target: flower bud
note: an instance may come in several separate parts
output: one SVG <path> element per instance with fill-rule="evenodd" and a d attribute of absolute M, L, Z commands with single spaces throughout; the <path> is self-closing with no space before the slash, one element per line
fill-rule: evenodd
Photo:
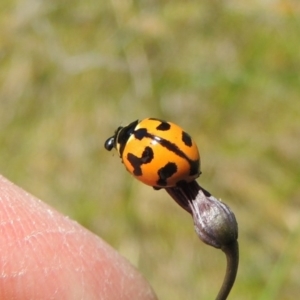
<path fill-rule="evenodd" d="M 216 248 L 220 248 L 225 253 L 227 261 L 226 273 L 221 287 L 217 296 L 216 300 L 226 300 L 234 284 L 237 273 L 239 261 L 238 231 L 238 227 L 236 219 L 233 213 L 226 204 L 218 200 L 194 181 L 190 182 L 182 182 L 175 187 L 166 188 L 167 193 L 185 210 L 193 216 L 195 231 L 203 242 Z"/>
<path fill-rule="evenodd" d="M 216 248 L 221 248 L 237 240 L 238 236 L 238 225 L 235 216 L 228 206 L 214 197 L 207 191 L 200 186 L 196 181 L 193 181 L 188 183 L 184 182 L 176 187 L 170 188 L 166 188 L 166 190 L 173 199 L 183 208 L 193 216 L 195 231 L 203 242 Z"/>
<path fill-rule="evenodd" d="M 218 200 L 205 191 L 200 189 L 197 196 L 193 200 L 189 202 L 194 222 L 195 230 L 200 238 L 203 242 L 216 248 L 221 248 L 237 240 L 238 236 L 238 227 L 237 222 L 233 213 L 226 204 Z"/>

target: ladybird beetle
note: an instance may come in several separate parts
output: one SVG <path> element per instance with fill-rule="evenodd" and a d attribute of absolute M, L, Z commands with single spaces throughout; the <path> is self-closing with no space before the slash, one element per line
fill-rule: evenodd
<path fill-rule="evenodd" d="M 114 135 L 106 140 L 105 145 L 105 149 L 110 151 L 115 147 L 127 170 L 136 178 L 142 182 L 157 189 L 177 186 L 181 181 L 189 182 L 193 181 L 201 174 L 200 167 L 200 158 L 197 146 L 190 136 L 181 128 L 173 123 L 154 118 L 147 118 L 140 121 L 137 120 L 124 127 L 118 127 Z"/>

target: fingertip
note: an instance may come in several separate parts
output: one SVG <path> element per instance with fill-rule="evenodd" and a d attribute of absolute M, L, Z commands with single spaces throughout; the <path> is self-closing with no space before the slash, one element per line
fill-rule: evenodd
<path fill-rule="evenodd" d="M 2 177 L 0 177 L 0 228 L 1 232 L 0 239 L 1 247 L 0 266 L 1 270 L 0 283 L 0 299 L 35 299 L 43 297 L 53 299 L 96 299 L 115 300 L 124 299 L 149 300 L 157 299 L 152 289 L 140 273 L 133 267 L 116 251 L 104 241 L 75 222 L 57 212 L 52 208 Z"/>

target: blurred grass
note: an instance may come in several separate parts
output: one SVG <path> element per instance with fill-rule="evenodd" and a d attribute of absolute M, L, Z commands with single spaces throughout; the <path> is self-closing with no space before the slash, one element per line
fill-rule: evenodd
<path fill-rule="evenodd" d="M 0 39 L 0 169 L 2 174 L 104 238 L 139 268 L 155 289 L 160 299 L 213 299 L 222 281 L 225 269 L 225 259 L 220 251 L 214 250 L 200 243 L 193 231 L 192 219 L 166 196 L 163 191 L 157 192 L 135 181 L 126 173 L 116 153 L 112 154 L 103 150 L 103 143 L 119 125 L 148 116 L 155 116 L 178 123 L 193 135 L 201 151 L 203 173 L 199 181 L 204 187 L 231 206 L 239 222 L 241 255 L 239 274 L 230 299 L 290 300 L 300 295 L 300 223 L 299 219 L 300 199 L 300 156 L 299 151 L 300 129 L 300 41 L 300 6 L 298 1 L 182 1 L 72 1 L 41 1 L 35 0 L 13 1 L 3 0 L 0 5 L 0 21 L 2 32 Z"/>

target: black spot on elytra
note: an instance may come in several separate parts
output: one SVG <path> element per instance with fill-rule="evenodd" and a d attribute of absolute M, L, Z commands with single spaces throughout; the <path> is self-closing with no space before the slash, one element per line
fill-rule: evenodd
<path fill-rule="evenodd" d="M 171 127 L 172 126 L 168 123 L 164 121 L 161 121 L 161 125 L 160 123 L 156 128 L 157 130 L 162 131 L 168 131 Z"/>
<path fill-rule="evenodd" d="M 149 118 L 149 120 L 152 120 L 157 121 L 162 123 L 160 124 L 155 128 L 158 130 L 162 131 L 166 131 L 170 129 L 171 127 L 171 125 L 167 122 L 163 120 L 156 118 Z"/>
<path fill-rule="evenodd" d="M 189 147 L 193 146 L 192 145 L 192 140 L 189 134 L 183 131 L 182 134 L 182 140 L 185 145 Z"/>
<path fill-rule="evenodd" d="M 192 161 L 192 160 L 189 162 L 190 166 L 190 171 L 189 175 L 192 176 L 199 175 L 201 174 L 200 169 L 200 160 L 198 160 Z"/>
<path fill-rule="evenodd" d="M 177 166 L 176 164 L 172 162 L 168 162 L 166 165 L 158 170 L 158 174 L 159 178 L 157 182 L 157 185 L 160 186 L 165 186 L 167 185 L 167 181 L 171 176 L 177 172 Z"/>
<path fill-rule="evenodd" d="M 151 147 L 147 146 L 146 148 L 145 146 L 144 152 L 143 150 L 142 156 L 140 160 L 141 160 L 142 164 L 146 164 L 151 162 L 154 157 L 153 149 Z"/>
<path fill-rule="evenodd" d="M 140 128 L 136 130 L 133 133 L 136 139 L 141 140 L 146 137 L 147 137 L 147 135 L 148 133 L 146 128 Z"/>
<path fill-rule="evenodd" d="M 143 174 L 142 171 L 141 166 L 144 164 L 150 163 L 154 157 L 154 154 L 152 148 L 147 146 L 144 150 L 141 157 L 138 157 L 131 153 L 128 153 L 127 158 L 128 162 L 129 161 L 133 168 L 133 174 L 136 176 L 140 176 Z"/>

